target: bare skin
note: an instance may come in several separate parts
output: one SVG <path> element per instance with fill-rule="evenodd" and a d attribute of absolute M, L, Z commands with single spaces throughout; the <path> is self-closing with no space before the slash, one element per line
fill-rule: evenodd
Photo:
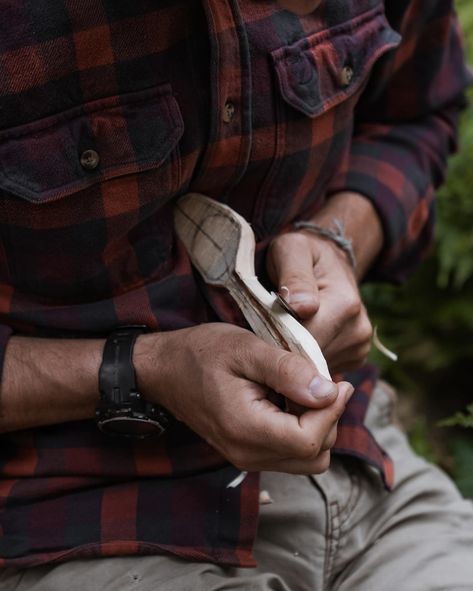
<path fill-rule="evenodd" d="M 232 463 L 244 470 L 267 470 L 302 473 L 317 473 L 328 469 L 331 448 L 336 438 L 336 424 L 353 390 L 348 383 L 336 385 L 319 377 L 312 364 L 298 356 L 267 345 L 248 331 L 226 324 L 208 324 L 184 330 L 143 335 L 135 345 L 135 361 L 139 387 L 147 399 L 164 405 L 178 418 L 204 437 Z M 93 417 L 98 398 L 97 378 L 104 341 L 68 341 L 13 337 L 8 346 L 3 380 L 0 431 L 5 432 Z M 266 399 L 268 388 L 276 389 L 286 396 L 310 409 L 299 419 L 280 410 Z"/>
<path fill-rule="evenodd" d="M 162 404 L 204 438 L 237 467 L 247 470 L 271 470 L 304 474 L 323 472 L 328 468 L 331 448 L 335 442 L 337 421 L 354 389 L 347 383 L 334 384 L 323 379 L 309 362 L 296 355 L 268 346 L 248 331 L 226 324 L 207 324 L 179 331 L 143 335 L 137 340 L 134 357 L 139 386 L 147 399 Z M 93 417 L 98 398 L 98 373 L 103 347 L 102 340 L 61 340 L 12 337 L 7 348 L 1 394 L 0 433 Z M 340 366 L 352 363 L 353 353 L 361 350 L 360 307 L 353 304 L 359 297 L 355 278 L 342 253 L 324 241 L 300 234 L 280 236 L 274 243 L 268 260 L 279 286 L 282 280 L 294 293 L 309 293 L 313 299 L 300 305 L 293 304 L 309 326 Z M 269 387 L 309 409 L 300 418 L 281 411 L 265 398 Z M 347 207 L 363 197 L 347 195 L 328 203 L 327 220 L 336 212 L 339 218 Z M 347 234 L 352 236 L 356 245 L 363 245 L 363 238 L 356 239 L 357 232 L 363 234 L 370 216 L 377 215 L 368 208 L 353 227 L 347 226 Z M 368 265 L 374 256 L 369 245 L 356 247 L 361 266 Z M 296 245 L 292 256 L 298 267 L 289 266 L 284 245 L 287 240 Z M 302 243 L 310 247 L 311 259 L 299 258 Z M 338 289 L 343 289 L 344 296 L 340 304 L 331 304 Z M 331 252 L 331 263 L 324 263 Z"/>
<path fill-rule="evenodd" d="M 334 217 L 344 221 L 346 236 L 352 239 L 357 263 L 356 273 L 352 268 L 345 253 L 332 242 L 307 231 L 293 232 L 279 236 L 272 242 L 267 261 L 268 271 L 275 285 L 285 287 L 290 291 L 282 293 L 304 322 L 305 326 L 319 342 L 332 372 L 348 371 L 364 364 L 371 347 L 372 327 L 358 289 L 358 282 L 365 274 L 380 252 L 383 242 L 381 224 L 373 207 L 367 199 L 354 193 L 345 192 L 330 198 L 327 204 L 313 219 L 319 226 L 332 227 Z"/>
<path fill-rule="evenodd" d="M 337 422 L 353 390 L 351 384 L 343 383 L 336 385 L 320 377 L 312 364 L 299 356 L 267 345 L 248 331 L 230 325 L 210 324 L 171 333 L 166 340 L 166 351 L 170 360 L 160 372 L 161 402 L 176 416 L 204 438 L 234 465 L 243 470 L 257 471 L 262 470 L 304 474 L 319 473 L 327 470 L 330 460 L 330 449 L 335 443 Z M 143 391 L 151 400 L 154 383 L 149 368 L 156 357 L 156 340 L 145 334 L 138 342 L 135 357 Z M 296 417 L 281 410 L 267 400 L 268 387 L 309 409 L 300 417 Z"/>

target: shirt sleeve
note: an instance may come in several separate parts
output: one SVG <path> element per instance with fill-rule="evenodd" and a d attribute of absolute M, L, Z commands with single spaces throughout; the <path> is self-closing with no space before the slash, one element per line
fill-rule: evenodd
<path fill-rule="evenodd" d="M 13 332 L 11 328 L 6 325 L 0 324 L 0 385 L 1 382 L 3 371 L 6 350 L 9 339 Z"/>
<path fill-rule="evenodd" d="M 369 278 L 397 282 L 402 281 L 429 250 L 432 242 L 435 213 L 434 191 L 445 179 L 447 157 L 456 147 L 459 111 L 466 105 L 465 88 L 473 80 L 465 62 L 462 38 L 452 0 L 386 0 L 386 14 L 391 26 L 401 34 L 402 41 L 398 48 L 380 60 L 374 70 L 356 111 L 353 140 L 350 154 L 331 184 L 328 194 L 348 190 L 362 194 L 371 200 L 379 215 L 383 226 L 385 239 L 382 253 L 370 273 Z"/>

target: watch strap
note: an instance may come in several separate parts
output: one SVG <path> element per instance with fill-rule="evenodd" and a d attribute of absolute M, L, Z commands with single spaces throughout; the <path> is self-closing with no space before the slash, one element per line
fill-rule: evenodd
<path fill-rule="evenodd" d="M 138 336 L 148 330 L 143 326 L 126 326 L 115 330 L 107 339 L 104 347 L 103 358 L 99 373 L 99 379 L 100 401 L 96 410 L 96 418 L 99 429 L 107 434 L 141 438 L 163 434 L 174 421 L 173 417 L 162 407 L 143 399 L 137 387 L 135 371 L 133 363 L 133 348 Z"/>
<path fill-rule="evenodd" d="M 138 336 L 146 332 L 146 327 L 142 326 L 131 326 L 129 327 L 123 327 L 113 332 L 107 339 L 104 347 L 102 363 L 99 372 L 99 386 L 102 402 L 119 405 L 129 402 L 131 396 L 137 392 L 136 380 L 136 376 L 132 358 L 134 345 Z"/>

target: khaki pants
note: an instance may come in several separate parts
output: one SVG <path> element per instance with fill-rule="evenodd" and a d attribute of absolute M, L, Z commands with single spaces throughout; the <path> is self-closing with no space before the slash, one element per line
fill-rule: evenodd
<path fill-rule="evenodd" d="M 257 569 L 224 568 L 210 563 L 193 563 L 170 557 L 156 556 L 79 560 L 57 566 L 44 566 L 22 571 L 8 569 L 0 575 L 0 591 L 199 591 L 243 590 L 248 591 L 406 591 L 473 590 L 473 503 L 462 499 L 452 483 L 442 472 L 413 454 L 403 434 L 391 423 L 389 410 L 393 400 L 386 385 L 379 384 L 370 407 L 367 422 L 378 440 L 390 454 L 395 463 L 396 479 L 394 491 L 389 494 L 384 491 L 377 476 L 369 467 L 341 459 L 334 459 L 327 474 L 311 478 L 272 473 L 263 474 L 262 487 L 268 491 L 274 503 L 261 506 L 261 519 L 255 552 L 259 565 Z"/>

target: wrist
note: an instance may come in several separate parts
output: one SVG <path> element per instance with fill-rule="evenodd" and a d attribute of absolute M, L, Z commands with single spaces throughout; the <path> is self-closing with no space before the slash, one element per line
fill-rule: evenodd
<path fill-rule="evenodd" d="M 357 264 L 351 239 L 347 238 L 345 234 L 344 225 L 342 221 L 334 217 L 332 220 L 332 226 L 330 227 L 317 224 L 313 222 L 301 221 L 296 221 L 293 225 L 296 230 L 301 231 L 306 231 L 319 238 L 328 242 L 339 249 L 340 252 L 343 252 L 353 272 L 356 272 Z"/>
<path fill-rule="evenodd" d="M 383 247 L 383 232 L 381 222 L 375 208 L 367 198 L 362 195 L 348 191 L 332 195 L 327 201 L 323 208 L 312 217 L 310 221 L 322 227 L 332 228 L 334 219 L 340 220 L 344 228 L 344 236 L 351 242 L 357 265 L 355 274 L 358 280 L 361 280 L 377 258 Z"/>
<path fill-rule="evenodd" d="M 165 394 L 167 390 L 165 385 L 169 358 L 168 335 L 165 333 L 154 333 L 141 334 L 136 340 L 133 352 L 133 361 L 138 389 L 146 400 L 167 407 Z"/>
<path fill-rule="evenodd" d="M 100 401 L 96 411 L 96 419 L 98 428 L 103 432 L 109 435 L 116 435 L 137 438 L 142 438 L 162 435 L 172 423 L 172 418 L 160 405 L 156 405 L 144 396 L 137 383 L 136 372 L 134 361 L 134 348 L 137 338 L 147 330 L 145 326 L 123 326 L 113 331 L 107 339 L 104 349 L 102 362 L 99 373 Z"/>

